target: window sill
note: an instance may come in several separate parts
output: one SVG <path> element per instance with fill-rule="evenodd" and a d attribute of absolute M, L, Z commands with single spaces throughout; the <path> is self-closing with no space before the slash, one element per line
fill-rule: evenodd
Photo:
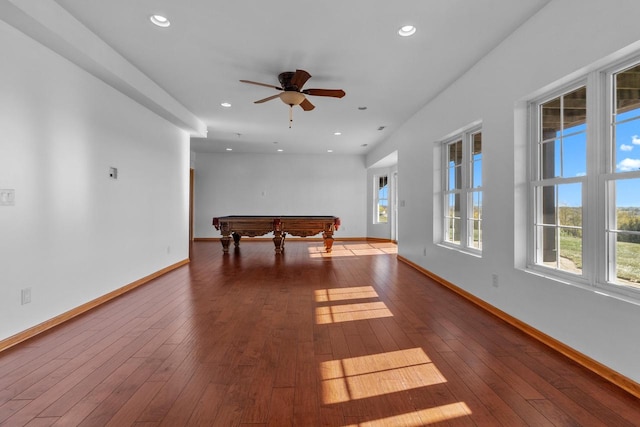
<path fill-rule="evenodd" d="M 640 305 L 640 289 L 629 287 L 624 285 L 597 283 L 592 283 L 580 276 L 569 273 L 551 271 L 534 265 L 530 265 L 522 271 L 529 274 L 565 285 L 577 287 L 583 290 L 603 296 L 612 298 L 636 305 Z"/>
<path fill-rule="evenodd" d="M 463 254 L 472 256 L 478 258 L 482 258 L 482 251 L 450 244 L 443 242 L 437 243 L 437 246 L 446 249 L 462 253 Z"/>

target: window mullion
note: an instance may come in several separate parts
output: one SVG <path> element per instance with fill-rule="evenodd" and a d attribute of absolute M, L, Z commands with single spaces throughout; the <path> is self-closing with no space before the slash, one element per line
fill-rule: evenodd
<path fill-rule="evenodd" d="M 598 254 L 604 253 L 604 233 L 593 231 L 602 229 L 597 224 L 604 224 L 604 204 L 601 198 L 602 191 L 599 191 L 598 174 L 601 167 L 603 145 L 601 141 L 606 141 L 603 121 L 601 108 L 604 91 L 600 80 L 602 76 L 597 73 L 591 73 L 587 78 L 587 115 L 586 119 L 587 127 L 587 162 L 586 166 L 587 170 L 586 179 L 584 183 L 582 203 L 583 215 L 583 276 L 592 286 L 604 272 Z"/>
<path fill-rule="evenodd" d="M 469 246 L 468 224 L 469 189 L 470 183 L 469 171 L 470 153 L 469 134 L 464 132 L 462 139 L 462 167 L 461 176 L 460 207 L 460 213 L 461 225 L 460 236 L 461 247 L 466 248 Z"/>

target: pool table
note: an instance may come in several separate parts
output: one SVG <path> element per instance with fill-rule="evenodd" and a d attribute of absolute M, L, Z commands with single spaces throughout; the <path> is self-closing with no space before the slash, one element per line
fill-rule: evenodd
<path fill-rule="evenodd" d="M 284 248 L 284 242 L 287 234 L 300 237 L 312 236 L 322 233 L 326 252 L 331 252 L 333 241 L 333 233 L 340 227 L 340 218 L 332 216 L 254 216 L 234 215 L 230 216 L 218 217 L 213 218 L 213 226 L 220 231 L 222 236 L 220 240 L 222 244 L 224 253 L 228 253 L 231 239 L 233 238 L 235 247 L 239 247 L 241 236 L 253 237 L 261 236 L 272 232 L 276 253 L 281 253 Z"/>

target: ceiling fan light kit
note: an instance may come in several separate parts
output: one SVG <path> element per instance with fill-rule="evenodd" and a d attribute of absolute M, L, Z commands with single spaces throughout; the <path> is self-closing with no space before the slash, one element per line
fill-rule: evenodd
<path fill-rule="evenodd" d="M 296 105 L 300 105 L 306 98 L 302 93 L 294 91 L 285 91 L 278 95 L 282 101 L 286 104 L 290 106 Z"/>
<path fill-rule="evenodd" d="M 292 123 L 292 111 L 294 105 L 298 105 L 305 111 L 313 110 L 316 107 L 307 99 L 305 95 L 320 96 L 340 98 L 345 97 L 345 92 L 341 89 L 311 89 L 301 90 L 304 85 L 311 76 L 307 71 L 298 69 L 294 72 L 283 72 L 279 74 L 278 79 L 282 86 L 277 86 L 263 83 L 246 80 L 240 80 L 240 82 L 267 87 L 282 91 L 282 93 L 255 101 L 254 103 L 263 103 L 279 97 L 282 102 L 290 106 L 289 119 L 289 126 L 291 129 Z"/>

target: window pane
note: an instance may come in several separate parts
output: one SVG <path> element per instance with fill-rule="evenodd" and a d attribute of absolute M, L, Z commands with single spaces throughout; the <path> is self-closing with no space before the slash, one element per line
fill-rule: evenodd
<path fill-rule="evenodd" d="M 449 169 L 448 190 L 458 190 L 462 188 L 461 186 L 462 182 L 461 176 L 462 170 L 461 165 L 457 166 Z"/>
<path fill-rule="evenodd" d="M 615 182 L 616 218 L 616 229 L 621 230 L 640 232 L 640 178 L 635 179 L 619 180 Z M 638 239 L 640 243 L 640 235 Z"/>
<path fill-rule="evenodd" d="M 471 205 L 473 210 L 470 213 L 469 218 L 478 219 L 482 219 L 482 191 L 476 191 L 471 193 L 471 200 L 472 198 Z"/>
<path fill-rule="evenodd" d="M 453 217 L 460 218 L 460 194 L 454 193 L 448 195 L 448 202 L 447 217 Z"/>
<path fill-rule="evenodd" d="M 468 241 L 468 245 L 475 248 L 480 249 L 482 240 L 481 230 L 482 208 L 482 192 L 478 191 L 470 193 L 470 200 L 468 204 L 472 208 L 469 212 L 467 225 Z"/>
<path fill-rule="evenodd" d="M 625 284 L 634 284 L 639 285 L 640 279 L 640 178 L 614 181 L 616 208 L 616 220 L 615 229 L 622 231 L 617 233 L 615 252 L 615 257 L 616 277 L 618 282 Z"/>
<path fill-rule="evenodd" d="M 561 145 L 561 139 L 543 143 L 541 147 L 540 159 L 541 175 L 541 179 L 548 179 L 561 176 L 561 152 L 562 154 Z"/>
<path fill-rule="evenodd" d="M 540 198 L 538 217 L 538 223 L 543 224 L 552 225 L 556 225 L 556 190 L 555 186 L 546 186 L 539 188 Z"/>
<path fill-rule="evenodd" d="M 470 221 L 469 226 L 470 233 L 469 240 L 469 246 L 478 249 L 482 249 L 481 223 L 480 221 Z"/>
<path fill-rule="evenodd" d="M 580 271 L 582 267 L 582 183 L 572 183 L 552 186 L 544 186 L 537 189 L 539 203 L 537 217 L 538 224 L 536 238 L 537 258 L 536 263 L 541 263 L 549 267 L 575 273 Z"/>
<path fill-rule="evenodd" d="M 542 263 L 547 266 L 553 268 L 558 268 L 558 260 L 556 247 L 557 239 L 557 228 L 554 226 L 544 226 L 538 228 L 539 243 L 538 244 L 539 254 L 541 259 L 536 260 L 538 263 Z"/>
<path fill-rule="evenodd" d="M 447 195 L 447 212 L 446 210 L 447 221 L 446 239 L 447 241 L 459 244 L 460 242 L 461 223 L 460 212 L 460 194 L 453 193 Z"/>
<path fill-rule="evenodd" d="M 482 187 L 482 138 L 481 133 L 477 133 L 472 136 L 472 166 L 471 180 L 472 178 L 471 187 L 473 188 Z"/>
<path fill-rule="evenodd" d="M 572 184 L 563 184 L 558 186 L 558 224 L 563 226 L 576 227 L 582 227 L 582 204 L 581 183 L 574 183 Z"/>
<path fill-rule="evenodd" d="M 557 137 L 561 129 L 561 102 L 559 97 L 545 103 L 540 106 L 541 124 L 541 139 L 545 140 Z"/>
<path fill-rule="evenodd" d="M 377 223 L 384 223 L 388 222 L 388 195 L 389 191 L 388 182 L 388 177 L 389 176 L 386 175 L 378 177 L 378 187 L 376 196 L 377 200 Z"/>
<path fill-rule="evenodd" d="M 640 170 L 640 119 L 615 125 L 615 172 L 624 172 Z"/>
<path fill-rule="evenodd" d="M 379 188 L 378 198 L 381 199 L 388 199 L 388 186 L 387 188 L 386 186 L 380 189 Z"/>
<path fill-rule="evenodd" d="M 386 223 L 388 220 L 388 204 L 387 200 L 380 200 L 378 204 L 378 222 L 381 223 Z"/>
<path fill-rule="evenodd" d="M 559 176 L 568 177 L 582 176 L 586 175 L 587 154 L 586 141 L 586 133 L 581 133 L 563 138 L 562 147 L 562 174 Z"/>
<path fill-rule="evenodd" d="M 621 284 L 629 285 L 633 286 L 640 287 L 640 240 L 632 241 L 628 241 L 628 237 L 640 237 L 638 236 L 629 236 L 619 232 L 615 248 L 616 252 L 616 281 Z"/>
<path fill-rule="evenodd" d="M 462 141 L 458 141 L 453 143 L 449 144 L 448 157 L 448 162 L 449 166 L 462 165 Z"/>
<path fill-rule="evenodd" d="M 640 102 L 640 64 L 615 75 L 615 97 L 616 121 L 620 121 L 639 116 Z"/>
<path fill-rule="evenodd" d="M 379 179 L 378 189 L 381 190 L 387 188 L 388 179 L 387 176 L 380 176 Z"/>
<path fill-rule="evenodd" d="M 582 227 L 582 184 L 578 182 L 571 184 L 549 185 L 539 188 L 541 195 L 541 199 L 539 217 L 541 222 L 548 225 L 560 225 L 574 227 Z"/>
<path fill-rule="evenodd" d="M 564 271 L 581 274 L 582 266 L 582 231 L 577 229 L 560 228 L 559 241 L 558 261 L 559 265 L 558 268 Z"/>
<path fill-rule="evenodd" d="M 540 141 L 546 141 L 561 136 L 584 131 L 586 128 L 586 107 L 587 103 L 586 94 L 586 87 L 583 86 L 573 91 L 544 103 L 540 107 L 541 124 L 540 135 Z"/>
<path fill-rule="evenodd" d="M 546 179 L 558 177 L 573 177 L 586 175 L 586 133 L 581 133 L 546 142 L 542 144 L 541 159 L 541 178 Z"/>
<path fill-rule="evenodd" d="M 447 230 L 447 241 L 458 244 L 460 244 L 460 219 L 452 218 L 447 221 L 448 225 Z"/>
<path fill-rule="evenodd" d="M 463 154 L 462 149 L 462 141 L 458 141 L 448 145 L 447 163 L 448 173 L 448 190 L 458 189 L 462 189 L 462 158 Z"/>
<path fill-rule="evenodd" d="M 581 87 L 563 96 L 563 107 L 562 111 L 563 117 L 563 135 L 567 135 L 579 131 L 584 131 L 586 120 L 586 101 L 587 103 L 586 87 Z"/>

